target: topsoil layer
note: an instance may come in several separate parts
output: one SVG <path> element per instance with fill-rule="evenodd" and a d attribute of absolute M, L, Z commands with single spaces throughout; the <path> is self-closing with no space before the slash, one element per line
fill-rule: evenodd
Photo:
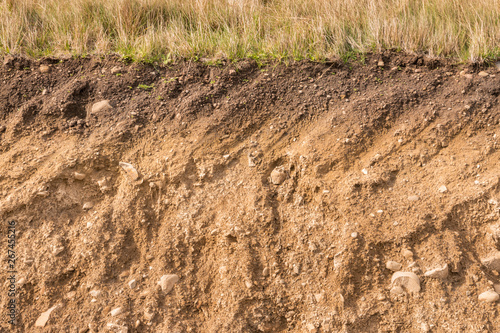
<path fill-rule="evenodd" d="M 0 305 L 4 332 L 500 332 L 498 293 L 500 289 L 500 256 L 494 257 L 500 247 L 500 104 L 500 72 L 495 68 L 468 68 L 415 56 L 380 53 L 351 64 L 306 62 L 261 67 L 249 61 L 213 67 L 198 63 L 184 63 L 167 68 L 125 64 L 112 59 L 44 59 L 37 62 L 19 58 L 6 58 L 0 70 L 0 217 L 3 233 Z M 15 264 L 8 267 L 7 229 L 9 221 L 15 221 Z M 16 325 L 8 325 L 10 276 L 15 275 Z M 159 283 L 163 275 L 177 275 L 176 284 Z M 394 270 L 415 273 L 392 281 Z"/>

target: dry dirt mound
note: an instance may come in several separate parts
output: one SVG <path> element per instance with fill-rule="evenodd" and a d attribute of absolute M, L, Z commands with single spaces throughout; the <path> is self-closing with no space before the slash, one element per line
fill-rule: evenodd
<path fill-rule="evenodd" d="M 389 54 L 368 56 L 366 64 L 308 63 L 259 67 L 249 61 L 217 67 L 188 63 L 166 68 L 128 66 L 113 60 L 87 59 L 31 61 L 7 57 L 0 72 L 0 217 L 7 233 L 8 223 L 15 220 L 16 326 L 2 320 L 3 332 L 492 332 L 500 330 L 498 312 L 500 228 L 499 146 L 500 124 L 500 72 L 495 68 L 464 68 L 413 56 Z M 1 308 L 7 319 L 11 273 L 2 269 Z M 6 267 L 8 244 L 4 237 L 3 262 Z"/>

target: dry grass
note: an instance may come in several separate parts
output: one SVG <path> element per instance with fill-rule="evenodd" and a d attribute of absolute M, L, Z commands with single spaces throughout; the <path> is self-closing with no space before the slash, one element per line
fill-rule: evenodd
<path fill-rule="evenodd" d="M 0 0 L 0 53 L 22 53 L 34 56 L 71 54 L 76 55 L 117 53 L 137 60 L 150 61 L 205 57 L 235 59 L 249 57 L 261 59 L 320 59 L 333 56 L 349 57 L 353 54 L 392 48 L 409 52 L 426 52 L 432 56 L 442 56 L 474 61 L 498 57 L 500 53 L 500 0 L 105 0 Z"/>

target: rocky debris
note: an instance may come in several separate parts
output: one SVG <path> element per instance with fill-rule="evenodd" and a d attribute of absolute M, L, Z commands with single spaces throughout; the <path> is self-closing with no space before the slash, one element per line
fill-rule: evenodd
<path fill-rule="evenodd" d="M 383 60 L 379 60 L 377 64 L 378 67 L 384 67 L 385 65 L 385 64 Z"/>
<path fill-rule="evenodd" d="M 49 73 L 51 70 L 51 68 L 49 66 L 45 65 L 41 65 L 39 68 L 40 72 L 43 74 Z"/>
<path fill-rule="evenodd" d="M 392 271 L 396 272 L 401 270 L 402 269 L 402 265 L 400 263 L 393 261 L 387 261 L 386 266 L 386 268 Z"/>
<path fill-rule="evenodd" d="M 49 319 L 50 318 L 50 314 L 60 306 L 58 305 L 56 305 L 44 312 L 39 316 L 35 323 L 35 327 L 44 327 Z"/>
<path fill-rule="evenodd" d="M 122 307 L 117 307 L 119 308 L 116 308 L 110 311 L 111 316 L 114 317 L 119 315 L 123 313 L 124 311 Z"/>
<path fill-rule="evenodd" d="M 177 275 L 173 274 L 169 274 L 167 275 L 163 275 L 158 283 L 160 286 L 163 292 L 167 294 L 172 290 L 175 284 L 179 281 L 179 277 Z"/>
<path fill-rule="evenodd" d="M 113 107 L 110 103 L 109 100 L 102 100 L 102 101 L 95 103 L 92 105 L 91 112 L 92 114 L 96 114 L 100 113 L 104 111 L 111 110 L 113 109 Z"/>
<path fill-rule="evenodd" d="M 77 180 L 81 180 L 85 179 L 86 175 L 82 173 L 75 172 L 74 174 L 74 178 Z"/>
<path fill-rule="evenodd" d="M 489 290 L 482 293 L 478 296 L 478 300 L 481 301 L 489 303 L 492 303 L 498 301 L 500 297 L 499 294 L 494 291 L 490 290 Z"/>
<path fill-rule="evenodd" d="M 410 195 L 409 197 L 408 195 L 408 200 L 414 202 L 414 201 L 418 201 L 419 200 L 419 196 L 415 195 Z"/>
<path fill-rule="evenodd" d="M 399 286 L 406 290 L 406 291 L 415 293 L 419 292 L 421 288 L 420 285 L 420 281 L 418 277 L 415 273 L 409 272 L 395 272 L 391 278 L 391 282 L 393 286 Z"/>
<path fill-rule="evenodd" d="M 281 167 L 277 167 L 271 172 L 271 176 L 270 174 L 272 184 L 276 185 L 280 185 L 281 184 L 286 180 L 287 176 L 284 167 L 280 166 Z"/>
<path fill-rule="evenodd" d="M 138 172 L 131 164 L 124 162 L 119 162 L 119 166 L 124 170 L 127 175 L 132 181 L 136 181 L 138 180 L 140 176 Z"/>
<path fill-rule="evenodd" d="M 265 277 L 269 276 L 269 268 L 267 267 L 266 266 L 263 270 L 262 275 Z"/>
<path fill-rule="evenodd" d="M 488 77 L 489 75 L 488 73 L 484 71 L 480 71 L 478 74 L 478 76 L 483 77 Z"/>
<path fill-rule="evenodd" d="M 445 185 L 443 185 L 439 187 L 438 190 L 440 193 L 444 193 L 447 192 L 448 189 L 447 188 Z"/>
<path fill-rule="evenodd" d="M 358 233 L 356 232 L 352 232 L 351 235 L 352 238 L 357 238 L 358 237 Z"/>
<path fill-rule="evenodd" d="M 137 285 L 137 282 L 134 278 L 132 281 L 131 279 L 128 283 L 128 284 L 130 288 L 131 289 L 135 289 Z"/>
<path fill-rule="evenodd" d="M 486 267 L 491 270 L 496 270 L 494 271 L 500 272 L 500 252 L 497 252 L 481 260 L 481 263 Z"/>
<path fill-rule="evenodd" d="M 448 277 L 449 271 L 448 264 L 445 264 L 444 266 L 430 270 L 424 273 L 424 276 L 432 278 L 442 279 L 446 279 Z"/>
<path fill-rule="evenodd" d="M 93 204 L 90 202 L 85 202 L 83 205 L 83 210 L 89 210 L 93 208 Z"/>

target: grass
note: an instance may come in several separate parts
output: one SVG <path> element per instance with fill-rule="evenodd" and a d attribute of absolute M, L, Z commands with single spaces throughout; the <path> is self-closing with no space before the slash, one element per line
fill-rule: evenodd
<path fill-rule="evenodd" d="M 171 62 L 181 58 L 198 59 L 229 59 L 252 58 L 258 61 L 269 59 L 305 59 L 320 60 L 334 56 L 346 59 L 371 51 L 394 49 L 409 52 L 425 52 L 431 56 L 449 57 L 473 62 L 500 57 L 500 0 L 106 0 L 0 0 L 0 53 L 26 54 L 35 57 L 46 56 L 79 55 L 118 53 L 126 60 Z"/>

